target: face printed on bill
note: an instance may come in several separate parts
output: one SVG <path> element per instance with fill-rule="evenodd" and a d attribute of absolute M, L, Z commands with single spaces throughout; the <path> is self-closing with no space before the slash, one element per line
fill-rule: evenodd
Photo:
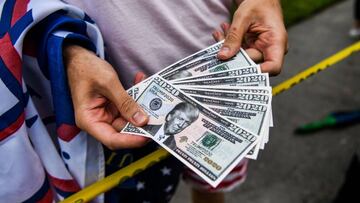
<path fill-rule="evenodd" d="M 191 124 L 191 121 L 184 112 L 176 111 L 173 115 L 169 115 L 168 118 L 167 122 L 165 124 L 165 133 L 169 135 L 180 133 L 180 132 Z"/>
<path fill-rule="evenodd" d="M 164 130 L 165 134 L 170 135 L 178 134 L 182 131 L 192 123 L 198 118 L 199 111 L 195 107 L 190 104 L 184 103 L 180 103 L 171 111 L 170 111 L 166 117 L 166 121 L 164 125 Z"/>

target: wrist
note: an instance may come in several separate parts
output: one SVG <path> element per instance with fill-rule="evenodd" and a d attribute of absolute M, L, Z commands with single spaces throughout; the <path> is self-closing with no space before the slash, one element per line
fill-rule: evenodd
<path fill-rule="evenodd" d="M 66 64 L 69 60 L 70 61 L 79 55 L 81 55 L 87 50 L 82 47 L 78 45 L 72 44 L 64 44 L 63 49 L 63 58 Z"/>
<path fill-rule="evenodd" d="M 90 58 L 95 55 L 94 54 L 94 53 L 90 51 L 83 47 L 76 44 L 71 44 L 67 43 L 63 45 L 63 58 L 64 64 L 66 68 L 70 68 L 73 66 L 75 66 L 81 62 Z"/>

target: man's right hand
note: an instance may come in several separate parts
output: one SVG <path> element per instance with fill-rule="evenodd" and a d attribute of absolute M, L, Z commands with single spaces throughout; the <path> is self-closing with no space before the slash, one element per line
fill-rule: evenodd
<path fill-rule="evenodd" d="M 145 145 L 149 140 L 148 138 L 127 134 L 119 133 L 128 121 L 136 126 L 140 126 L 145 125 L 148 121 L 148 116 L 127 93 L 121 84 L 116 72 L 110 64 L 96 56 L 94 53 L 76 45 L 66 45 L 63 52 L 64 60 L 67 70 L 67 74 L 74 107 L 76 124 L 78 127 L 87 132 L 110 149 L 129 148 L 139 147 Z"/>

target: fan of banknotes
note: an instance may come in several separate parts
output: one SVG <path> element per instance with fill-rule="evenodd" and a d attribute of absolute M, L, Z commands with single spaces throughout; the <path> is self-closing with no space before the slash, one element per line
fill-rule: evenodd
<path fill-rule="evenodd" d="M 174 63 L 129 89 L 128 92 L 147 113 L 150 117 L 149 123 L 142 127 L 136 127 L 128 123 L 122 131 L 128 133 L 149 137 L 159 144 L 195 172 L 212 186 L 216 187 L 235 166 L 244 158 L 256 159 L 260 150 L 264 148 L 269 139 L 269 127 L 272 127 L 271 100 L 272 96 L 268 73 L 261 73 L 260 67 L 251 60 L 243 50 L 239 51 L 236 56 L 226 61 L 218 60 L 216 56 L 223 42 L 219 42 L 211 46 Z"/>

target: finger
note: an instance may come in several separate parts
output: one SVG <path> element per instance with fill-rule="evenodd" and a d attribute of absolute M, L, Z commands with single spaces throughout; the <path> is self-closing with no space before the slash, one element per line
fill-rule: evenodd
<path fill-rule="evenodd" d="M 224 39 L 225 37 L 223 33 L 217 30 L 215 30 L 212 34 L 212 35 L 216 42 L 217 41 L 218 42 Z"/>
<path fill-rule="evenodd" d="M 120 136 L 122 136 L 121 142 L 118 142 L 122 145 L 124 144 L 129 148 L 137 148 L 145 146 L 148 143 L 152 141 L 152 139 L 150 138 L 139 135 L 130 134 L 126 133 L 119 133 Z"/>
<path fill-rule="evenodd" d="M 116 118 L 112 123 L 112 125 L 116 130 L 118 132 L 119 132 L 124 128 L 127 123 L 127 121 L 120 117 Z"/>
<path fill-rule="evenodd" d="M 118 78 L 113 78 L 111 82 L 108 83 L 103 93 L 109 100 L 115 104 L 122 117 L 136 126 L 141 126 L 146 124 L 148 120 L 148 116 L 147 115 L 144 111 L 128 94 L 124 89 L 121 84 Z"/>
<path fill-rule="evenodd" d="M 288 47 L 287 33 L 284 27 L 280 27 L 280 28 L 275 31 L 277 32 L 270 32 L 268 36 L 271 36 L 266 40 L 264 40 L 269 42 L 267 46 L 262 47 L 264 58 L 264 63 L 261 64 L 261 67 L 262 71 L 268 72 L 272 76 L 278 75 L 281 71 L 284 60 L 284 57 L 287 51 Z"/>
<path fill-rule="evenodd" d="M 256 63 L 258 63 L 263 62 L 264 58 L 263 59 L 263 54 L 261 53 L 262 52 L 254 48 L 249 48 L 244 50 L 246 51 L 246 52 L 251 59 Z"/>
<path fill-rule="evenodd" d="M 232 23 L 229 28 L 223 45 L 221 49 L 218 54 L 218 58 L 222 60 L 225 60 L 230 58 L 233 56 L 240 50 L 244 33 L 245 33 L 249 26 L 249 22 L 240 12 L 236 11 L 234 15 L 234 18 Z"/>
<path fill-rule="evenodd" d="M 263 54 L 264 58 L 264 62 L 261 64 L 260 65 L 262 72 L 267 72 L 272 76 L 278 75 L 281 71 L 282 66 L 284 59 L 285 51 L 285 47 L 280 45 L 274 44 L 264 49 Z"/>
<path fill-rule="evenodd" d="M 221 27 L 223 32 L 225 36 L 227 35 L 230 28 L 230 24 L 225 22 L 221 24 Z"/>
<path fill-rule="evenodd" d="M 134 84 L 136 84 L 144 80 L 146 77 L 145 73 L 144 73 L 141 71 L 140 71 L 136 73 L 134 81 Z"/>
<path fill-rule="evenodd" d="M 131 135 L 131 134 L 118 133 L 115 128 L 113 128 L 110 124 L 102 122 L 98 122 L 92 124 L 86 127 L 89 127 L 85 130 L 110 149 L 113 150 L 125 148 L 135 148 L 143 146 L 147 143 L 149 142 L 149 138 L 144 137 L 140 136 Z"/>
<path fill-rule="evenodd" d="M 120 93 L 114 93 L 113 96 L 114 101 L 122 117 L 126 118 L 124 119 L 130 122 L 136 126 L 140 126 L 145 125 L 148 121 L 148 117 L 146 113 L 144 111 L 126 92 L 127 91 L 124 91 Z"/>
<path fill-rule="evenodd" d="M 119 112 L 115 104 L 114 104 L 110 102 L 106 105 L 105 109 L 106 107 L 107 112 L 108 112 L 110 113 L 112 118 L 115 118 L 119 116 Z"/>
<path fill-rule="evenodd" d="M 258 34 L 256 33 L 246 33 L 244 36 L 243 41 L 242 48 L 247 49 L 245 48 L 249 48 L 253 46 L 254 46 L 254 45 L 256 41 L 257 39 L 258 41 Z"/>

